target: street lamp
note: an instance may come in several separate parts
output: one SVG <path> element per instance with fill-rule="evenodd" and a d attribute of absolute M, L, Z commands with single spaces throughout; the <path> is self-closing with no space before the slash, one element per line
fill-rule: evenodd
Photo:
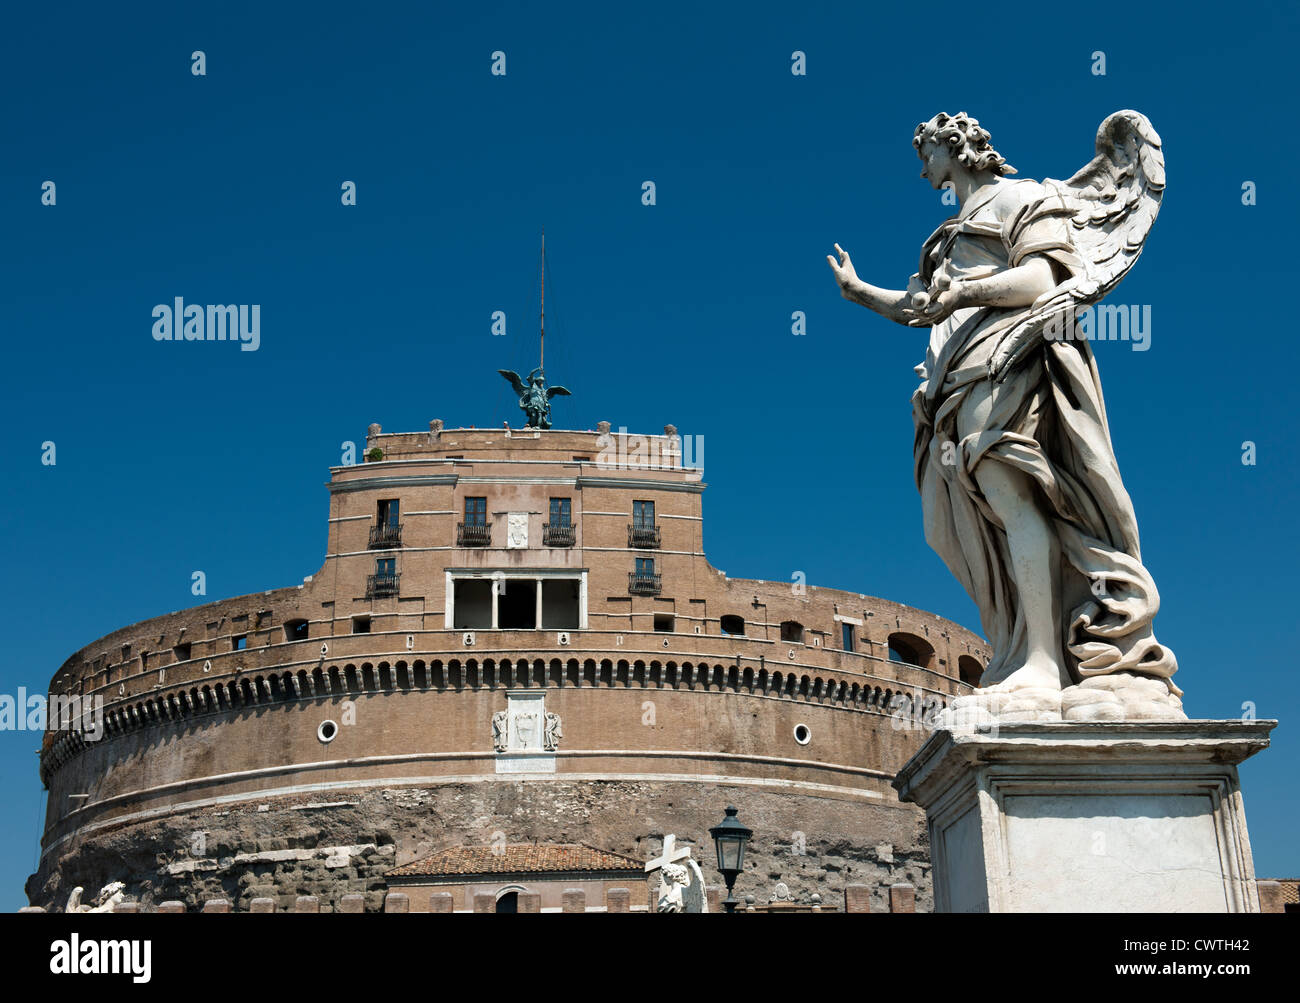
<path fill-rule="evenodd" d="M 725 819 L 718 825 L 708 830 L 715 843 L 718 869 L 726 882 L 727 896 L 723 903 L 726 913 L 734 913 L 737 902 L 733 895 L 733 888 L 736 877 L 743 869 L 745 846 L 754 833 L 738 821 L 736 807 L 728 806 L 725 810 Z"/>

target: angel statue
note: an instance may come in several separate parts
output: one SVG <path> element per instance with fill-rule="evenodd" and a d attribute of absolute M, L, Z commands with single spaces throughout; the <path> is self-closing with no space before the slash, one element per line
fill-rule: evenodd
<path fill-rule="evenodd" d="M 527 428 L 547 429 L 551 428 L 550 411 L 550 399 L 555 396 L 570 396 L 571 392 L 561 386 L 546 388 L 543 369 L 537 368 L 529 375 L 527 385 L 514 371 L 498 370 L 499 373 L 509 381 L 519 397 L 519 405 L 527 417 Z"/>
<path fill-rule="evenodd" d="M 916 127 L 913 143 L 924 166 L 921 175 L 936 189 L 951 186 L 960 208 L 927 239 L 906 290 L 881 289 L 860 279 L 846 250 L 827 257 L 843 296 L 903 326 L 929 328 L 929 345 L 912 400 L 915 427 L 914 464 L 927 541 L 974 599 L 994 654 L 974 694 L 954 701 L 951 714 L 966 709 L 974 718 L 1056 720 L 1184 719 L 1173 652 L 1156 642 L 1151 624 L 1160 603 L 1153 579 L 1142 563 L 1135 515 L 1112 449 L 1096 362 L 1086 337 L 1075 334 L 1075 317 L 1114 288 L 1137 259 L 1157 214 L 1165 181 L 1161 139 L 1145 116 L 1127 109 L 1108 116 L 1097 131 L 1095 159 L 1067 181 L 1020 179 L 973 117 L 941 114 Z"/>

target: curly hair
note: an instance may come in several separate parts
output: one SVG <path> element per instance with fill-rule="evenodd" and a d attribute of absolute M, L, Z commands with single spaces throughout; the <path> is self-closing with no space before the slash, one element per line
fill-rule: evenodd
<path fill-rule="evenodd" d="M 950 147 L 956 160 L 972 171 L 990 171 L 997 175 L 1017 174 L 1016 170 L 991 145 L 989 132 L 981 127 L 976 119 L 970 117 L 964 112 L 959 112 L 955 117 L 941 112 L 927 122 L 918 125 L 914 134 L 913 145 L 919 156 L 922 143 L 927 141 L 937 143 L 946 142 Z"/>

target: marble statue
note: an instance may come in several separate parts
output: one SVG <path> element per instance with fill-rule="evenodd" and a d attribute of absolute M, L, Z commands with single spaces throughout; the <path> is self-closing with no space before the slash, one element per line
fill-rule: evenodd
<path fill-rule="evenodd" d="M 498 370 L 499 374 L 508 380 L 519 397 L 519 407 L 524 411 L 527 421 L 526 428 L 551 429 L 550 402 L 554 396 L 570 396 L 571 392 L 561 386 L 546 387 L 543 369 L 532 370 L 526 384 L 514 371 Z"/>
<path fill-rule="evenodd" d="M 690 882 L 689 873 L 686 867 L 678 864 L 667 864 L 660 870 L 660 887 L 658 891 L 656 909 L 657 913 L 680 913 L 685 911 L 683 891 Z"/>
<path fill-rule="evenodd" d="M 546 751 L 556 751 L 563 736 L 560 716 L 552 712 L 545 712 L 544 737 L 543 746 Z"/>
<path fill-rule="evenodd" d="M 495 752 L 505 752 L 508 746 L 507 732 L 508 728 L 508 711 L 502 710 L 494 714 L 491 722 L 494 748 Z"/>
<path fill-rule="evenodd" d="M 65 909 L 66 913 L 112 913 L 116 905 L 125 900 L 125 884 L 120 881 L 114 881 L 104 886 L 97 897 L 95 906 L 86 905 L 82 903 L 82 897 L 85 889 L 81 886 L 76 886 L 72 891 Z"/>
<path fill-rule="evenodd" d="M 878 288 L 858 278 L 847 250 L 827 258 L 844 297 L 904 326 L 929 328 L 929 344 L 912 401 L 915 430 L 914 464 L 927 540 L 975 601 L 994 653 L 975 694 L 953 702 L 1003 719 L 1060 720 L 1184 719 L 1173 652 L 1156 641 L 1151 624 L 1160 603 L 1155 583 L 1141 560 L 1136 520 L 1111 444 L 1096 361 L 1086 338 L 1075 334 L 1075 317 L 1114 288 L 1139 256 L 1158 211 L 1165 181 L 1161 139 L 1145 116 L 1127 109 L 1108 116 L 1098 129 L 1095 158 L 1067 181 L 1020 179 L 973 117 L 941 114 L 917 127 L 913 142 L 932 187 L 953 189 L 960 208 L 923 243 L 919 268 L 904 290 Z"/>
<path fill-rule="evenodd" d="M 664 835 L 662 851 L 659 856 L 648 861 L 645 866 L 646 875 L 658 872 L 659 882 L 656 897 L 656 913 L 708 913 L 708 908 L 704 877 L 698 863 L 691 858 L 690 846 L 677 846 L 675 834 Z"/>

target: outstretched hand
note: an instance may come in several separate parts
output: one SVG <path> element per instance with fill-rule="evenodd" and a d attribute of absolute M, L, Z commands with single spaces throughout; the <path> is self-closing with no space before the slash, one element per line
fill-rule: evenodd
<path fill-rule="evenodd" d="M 852 301 L 856 299 L 852 292 L 855 286 L 860 285 L 861 281 L 858 277 L 848 252 L 843 250 L 837 242 L 834 247 L 838 255 L 838 262 L 835 256 L 828 255 L 827 259 L 844 298 Z"/>

